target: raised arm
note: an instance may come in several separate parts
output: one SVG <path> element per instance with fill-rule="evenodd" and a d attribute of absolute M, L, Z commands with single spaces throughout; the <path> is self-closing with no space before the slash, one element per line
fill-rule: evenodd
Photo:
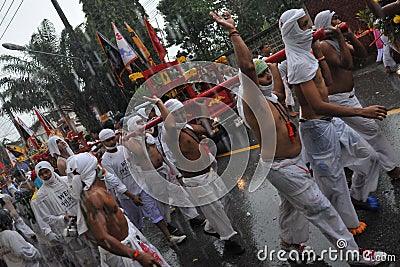
<path fill-rule="evenodd" d="M 381 7 L 378 3 L 373 0 L 366 0 L 366 3 L 369 8 L 376 16 L 380 18 L 384 18 L 385 16 L 389 16 L 399 14 L 400 12 L 400 0 L 398 0 L 395 2 L 388 4 L 383 7 Z"/>
<path fill-rule="evenodd" d="M 339 44 L 340 53 L 337 53 L 334 47 L 327 42 L 326 41 L 322 41 L 320 46 L 323 53 L 329 65 L 333 67 L 337 67 L 350 70 L 353 68 L 353 61 L 351 52 L 349 47 L 346 42 L 344 37 L 339 28 L 339 25 L 333 27 L 328 28 L 333 31 L 334 36 L 337 40 Z"/>
<path fill-rule="evenodd" d="M 235 27 L 235 23 L 230 14 L 226 11 L 226 19 L 214 12 L 210 12 L 211 17 L 221 26 L 227 31 L 228 35 L 231 39 L 238 64 L 241 71 L 248 78 L 243 77 L 241 86 L 243 87 L 243 94 L 242 98 L 243 108 L 246 120 L 254 133 L 257 140 L 261 143 L 260 127 L 257 121 L 256 114 L 265 114 L 265 112 L 269 112 L 266 100 L 262 96 L 261 92 L 258 88 L 259 84 L 252 57 L 252 54 L 243 40 Z M 256 107 L 259 110 L 255 110 Z M 249 105 L 253 108 L 252 110 Z"/>

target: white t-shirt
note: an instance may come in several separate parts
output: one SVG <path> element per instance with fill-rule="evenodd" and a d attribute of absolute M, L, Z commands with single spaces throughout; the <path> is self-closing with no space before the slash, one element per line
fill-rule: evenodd
<path fill-rule="evenodd" d="M 136 182 L 129 169 L 129 164 L 126 160 L 124 156 L 124 151 L 125 147 L 121 146 L 117 146 L 118 151 L 114 153 L 106 152 L 103 155 L 102 160 L 102 164 L 105 169 L 114 176 L 118 177 L 122 184 L 126 186 L 125 191 L 123 187 L 117 185 L 117 182 L 114 187 L 110 181 L 106 176 L 106 183 L 109 187 L 110 183 L 115 190 L 118 198 L 127 199 L 129 198 L 122 194 L 127 190 L 133 194 L 139 194 L 142 190 Z M 113 181 L 114 182 L 118 181 Z"/>
<path fill-rule="evenodd" d="M 41 257 L 39 251 L 32 245 L 24 240 L 24 239 L 18 232 L 9 230 L 5 230 L 0 233 L 0 258 L 4 260 L 8 267 L 39 267 L 39 260 Z"/>

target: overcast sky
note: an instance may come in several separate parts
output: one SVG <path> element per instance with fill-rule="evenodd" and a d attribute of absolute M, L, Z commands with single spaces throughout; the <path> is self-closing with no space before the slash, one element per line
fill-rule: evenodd
<path fill-rule="evenodd" d="M 1 10 L 0 13 L 0 36 L 4 35 L 0 40 L 0 44 L 7 43 L 12 43 L 20 45 L 24 45 L 28 44 L 32 33 L 36 31 L 41 22 L 45 19 L 49 20 L 54 24 L 56 31 L 60 34 L 64 26 L 55 9 L 50 0 L 1 0 L 0 5 Z M 71 25 L 75 27 L 80 24 L 85 20 L 79 0 L 58 0 L 58 2 Z M 153 17 L 157 14 L 157 20 L 161 27 L 163 23 L 162 19 L 156 10 L 158 0 L 140 0 L 150 18 L 150 21 L 154 27 L 158 27 Z M 7 135 L 9 139 L 14 140 L 18 138 L 16 130 L 9 124 L 7 124 L 8 118 L 0 117 L 0 141 Z M 36 118 L 33 113 L 29 114 L 18 115 L 27 125 L 31 125 Z M 0 46 L 0 54 L 5 54 L 22 55 L 21 52 L 8 50 Z M 7 30 L 7 25 L 9 25 Z"/>

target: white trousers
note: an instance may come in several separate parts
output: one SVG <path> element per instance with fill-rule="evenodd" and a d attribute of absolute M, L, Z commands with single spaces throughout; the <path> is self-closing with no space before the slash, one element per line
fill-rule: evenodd
<path fill-rule="evenodd" d="M 343 121 L 360 134 L 375 150 L 379 156 L 381 166 L 387 171 L 391 171 L 397 166 L 399 165 L 399 160 L 394 151 L 392 147 L 389 143 L 387 139 L 383 134 L 375 120 L 361 117 L 342 117 Z M 362 108 L 361 104 L 357 98 L 354 94 L 355 93 L 354 89 L 350 92 L 343 93 L 331 95 L 330 94 L 329 99 L 330 103 L 342 106 L 345 106 L 355 108 Z"/>
<path fill-rule="evenodd" d="M 352 184 L 350 194 L 354 199 L 361 201 L 366 201 L 370 192 L 376 191 L 379 177 L 379 157 L 378 155 L 365 139 L 364 139 L 356 132 L 339 118 L 335 118 L 333 122 L 340 141 L 342 155 L 341 157 L 341 161 L 344 167 L 347 167 L 353 170 Z"/>
<path fill-rule="evenodd" d="M 196 209 L 191 201 L 190 202 L 189 196 L 182 187 L 177 181 L 175 177 L 171 174 L 169 166 L 164 163 L 161 167 L 156 170 L 146 171 L 140 171 L 141 176 L 145 181 L 148 189 L 148 193 L 152 196 L 157 200 L 160 211 L 164 218 L 168 224 L 171 220 L 170 215 L 170 207 L 169 198 L 172 198 L 173 204 L 179 207 L 182 213 L 187 220 L 197 217 L 199 215 Z"/>
<path fill-rule="evenodd" d="M 346 179 L 342 165 L 340 161 L 341 157 L 341 151 L 339 139 L 337 135 L 335 127 L 332 122 L 323 120 L 309 120 L 300 124 L 300 136 L 309 161 L 313 170 L 316 182 L 323 193 L 329 200 L 333 206 L 340 215 L 343 221 L 348 228 L 355 228 L 359 227 L 359 221 L 351 200 Z"/>
<path fill-rule="evenodd" d="M 211 232 L 215 231 L 219 234 L 221 240 L 227 240 L 238 233 L 233 228 L 231 222 L 227 216 L 223 205 L 219 199 L 222 191 L 219 190 L 226 190 L 223 185 L 218 183 L 222 182 L 217 173 L 212 168 L 209 173 L 189 178 L 183 178 L 184 184 L 188 187 L 190 187 L 188 191 L 195 203 L 199 206 L 207 220 L 205 230 Z"/>
<path fill-rule="evenodd" d="M 309 238 L 308 221 L 315 225 L 335 247 L 338 239 L 345 239 L 348 245 L 346 249 L 352 250 L 358 248 L 353 236 L 348 230 L 337 212 L 326 197 L 322 193 L 315 182 L 311 177 L 303 160 L 299 156 L 293 159 L 275 160 L 267 177 L 271 183 L 279 192 L 281 200 L 279 218 L 279 223 L 281 231 L 280 236 L 282 240 L 290 244 L 298 244 L 306 242 Z M 263 164 L 267 168 L 268 164 L 260 160 L 259 164 Z"/>

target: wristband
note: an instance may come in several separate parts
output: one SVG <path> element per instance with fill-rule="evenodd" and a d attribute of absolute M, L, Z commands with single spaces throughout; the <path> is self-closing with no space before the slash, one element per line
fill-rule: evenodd
<path fill-rule="evenodd" d="M 322 61 L 326 59 L 325 56 L 323 56 L 317 59 L 318 61 Z"/>
<path fill-rule="evenodd" d="M 140 251 L 136 249 L 132 257 L 133 260 L 136 260 L 140 252 Z"/>
<path fill-rule="evenodd" d="M 236 30 L 233 31 L 228 34 L 228 37 L 233 37 L 231 36 L 235 34 L 240 35 L 240 33 Z"/>

